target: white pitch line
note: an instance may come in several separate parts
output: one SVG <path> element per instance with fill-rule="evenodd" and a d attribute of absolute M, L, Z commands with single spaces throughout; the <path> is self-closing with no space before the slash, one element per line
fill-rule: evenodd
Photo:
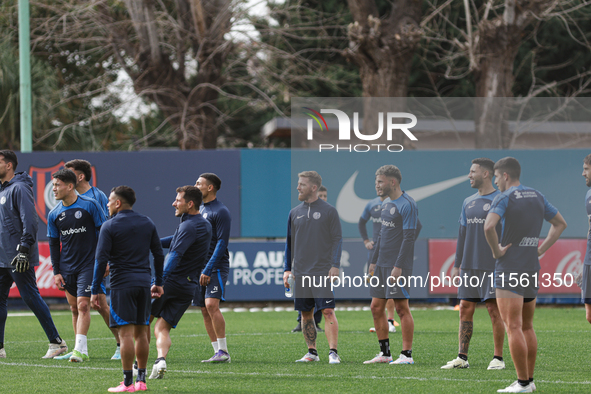
<path fill-rule="evenodd" d="M 194 374 L 204 374 L 246 376 L 279 377 L 286 377 L 290 378 L 295 377 L 318 378 L 330 378 L 341 379 L 345 378 L 357 380 L 379 379 L 384 380 L 405 380 L 428 381 L 470 382 L 484 383 L 505 382 L 509 379 L 492 379 L 488 380 L 482 379 L 462 379 L 431 377 L 427 378 L 423 377 L 416 377 L 408 376 L 404 377 L 396 376 L 387 376 L 363 375 L 349 376 L 326 374 L 304 374 L 282 373 L 241 372 L 226 371 L 190 370 L 172 370 L 168 369 L 167 373 Z M 37 368 L 72 369 L 77 369 L 103 371 L 121 371 L 121 368 L 88 367 L 82 366 L 54 365 L 35 364 L 23 363 L 14 363 L 0 362 L 0 365 Z M 554 384 L 591 385 L 590 381 L 575 382 L 563 381 L 550 381 L 535 379 L 539 383 Z"/>

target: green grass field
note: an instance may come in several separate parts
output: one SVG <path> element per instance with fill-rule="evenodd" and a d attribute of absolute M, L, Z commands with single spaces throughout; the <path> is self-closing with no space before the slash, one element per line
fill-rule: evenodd
<path fill-rule="evenodd" d="M 492 332 L 489 318 L 484 308 L 477 308 L 473 336 L 469 354 L 470 368 L 465 370 L 440 370 L 441 366 L 457 356 L 458 311 L 419 309 L 413 311 L 415 330 L 413 354 L 415 365 L 362 365 L 363 361 L 372 358 L 379 350 L 376 336 L 367 330 L 373 325 L 370 311 L 337 311 L 340 328 L 338 351 L 343 361 L 340 365 L 328 365 L 328 346 L 324 334 L 319 334 L 318 346 L 321 362 L 306 364 L 293 362 L 305 354 L 306 348 L 302 334 L 289 333 L 295 325 L 296 313 L 292 311 L 272 312 L 226 312 L 228 346 L 232 357 L 232 364 L 203 364 L 199 361 L 210 357 L 214 353 L 205 332 L 200 314 L 191 309 L 172 333 L 173 345 L 167 359 L 168 371 L 163 380 L 147 380 L 148 391 L 168 393 L 226 392 L 230 393 L 357 392 L 373 393 L 390 391 L 414 393 L 491 393 L 510 384 L 516 377 L 506 341 L 504 354 L 508 369 L 501 371 L 486 371 L 487 366 L 493 355 Z M 109 360 L 115 348 L 114 340 L 98 315 L 93 315 L 89 336 L 90 361 L 83 364 L 72 364 L 66 361 L 41 360 L 47 349 L 45 336 L 35 317 L 11 314 L 7 322 L 5 347 L 9 358 L 0 360 L 0 393 L 106 393 L 108 387 L 117 385 L 122 379 L 121 363 Z M 534 325 L 538 334 L 539 350 L 535 378 L 539 393 L 572 392 L 591 392 L 591 331 L 582 307 L 561 307 L 557 308 L 537 308 Z M 62 336 L 73 346 L 74 339 L 69 312 L 53 312 L 54 319 Z M 390 335 L 394 355 L 400 351 L 401 337 L 398 332 Z M 156 354 L 154 340 L 150 349 L 149 373 Z"/>

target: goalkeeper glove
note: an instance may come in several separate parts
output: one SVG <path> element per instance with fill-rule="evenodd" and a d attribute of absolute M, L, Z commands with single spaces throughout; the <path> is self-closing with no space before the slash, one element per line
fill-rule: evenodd
<path fill-rule="evenodd" d="M 29 265 L 28 248 L 18 244 L 17 249 L 18 253 L 12 261 L 11 264 L 14 268 L 15 271 L 21 273 L 25 272 L 29 269 Z"/>

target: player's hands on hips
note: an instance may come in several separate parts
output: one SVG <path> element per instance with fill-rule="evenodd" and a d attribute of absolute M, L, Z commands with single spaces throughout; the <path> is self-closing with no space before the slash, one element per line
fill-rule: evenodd
<path fill-rule="evenodd" d="M 100 296 L 92 294 L 94 295 L 91 295 L 90 302 L 91 307 L 96 310 L 100 310 L 100 306 L 99 297 Z"/>
<path fill-rule="evenodd" d="M 54 275 L 54 283 L 60 291 L 65 291 L 65 282 L 61 274 L 56 274 L 58 275 Z"/>
<path fill-rule="evenodd" d="M 162 286 L 158 286 L 154 285 L 151 288 L 151 297 L 154 298 L 160 298 L 164 293 L 163 287 Z"/>
<path fill-rule="evenodd" d="M 398 267 L 394 267 L 392 271 L 391 272 L 391 276 L 394 277 L 395 280 L 402 275 L 402 269 Z"/>
<path fill-rule="evenodd" d="M 210 276 L 204 275 L 206 274 L 201 274 L 200 279 L 200 285 L 202 286 L 206 286 L 210 283 L 211 279 Z"/>
<path fill-rule="evenodd" d="M 452 280 L 456 277 L 460 276 L 460 268 L 458 267 L 453 267 L 451 273 L 451 278 Z"/>
<path fill-rule="evenodd" d="M 505 254 L 507 250 L 512 244 L 509 244 L 505 246 L 501 246 L 501 244 L 498 245 L 498 250 L 494 251 L 493 252 L 493 257 L 496 259 L 498 259 L 505 255 Z"/>
<path fill-rule="evenodd" d="M 286 288 L 290 288 L 288 281 L 289 276 L 291 275 L 291 271 L 285 271 L 283 276 L 284 286 Z"/>
<path fill-rule="evenodd" d="M 27 254 L 20 252 L 14 257 L 14 258 L 11 263 L 11 264 L 14 268 L 15 271 L 21 273 L 26 272 L 29 268 L 29 259 Z"/>
<path fill-rule="evenodd" d="M 108 264 L 107 263 L 105 273 L 103 277 L 105 278 L 109 275 L 110 271 L 110 265 Z"/>
<path fill-rule="evenodd" d="M 371 250 L 373 249 L 374 243 L 373 241 L 368 239 L 369 240 L 364 240 L 364 244 L 366 248 L 366 249 Z"/>

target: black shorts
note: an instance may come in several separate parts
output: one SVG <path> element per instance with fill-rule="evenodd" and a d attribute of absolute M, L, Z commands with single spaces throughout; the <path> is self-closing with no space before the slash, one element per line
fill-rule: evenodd
<path fill-rule="evenodd" d="M 479 270 L 467 269 L 468 270 L 461 269 L 460 274 L 462 282 L 458 289 L 458 299 L 477 303 L 480 302 L 484 302 L 489 299 L 496 299 L 496 293 L 494 285 L 494 271 Z"/>
<path fill-rule="evenodd" d="M 301 312 L 306 312 L 313 311 L 315 307 L 317 312 L 326 308 L 330 308 L 334 309 L 336 305 L 334 298 L 296 298 L 294 301 L 294 309 Z"/>
<path fill-rule="evenodd" d="M 131 287 L 119 289 L 111 289 L 110 318 L 110 327 L 116 327 L 130 324 L 139 325 L 149 325 L 150 312 L 151 308 L 151 292 L 149 287 Z"/>
<path fill-rule="evenodd" d="M 176 281 L 167 280 L 164 286 L 164 292 L 163 296 L 157 299 L 153 300 L 151 307 L 151 315 L 157 318 L 162 318 L 174 328 L 175 328 L 185 312 L 191 304 L 193 298 L 195 285 L 182 286 L 175 282 Z"/>
<path fill-rule="evenodd" d="M 585 304 L 591 304 L 591 266 L 589 265 L 584 265 L 583 267 L 582 280 L 582 297 Z"/>
<path fill-rule="evenodd" d="M 530 302 L 537 297 L 539 286 L 540 277 L 538 271 L 526 272 L 499 272 L 495 271 L 495 288 L 499 290 L 507 290 L 519 296 L 524 298 L 524 302 Z"/>
<path fill-rule="evenodd" d="M 410 285 L 412 281 L 410 278 L 412 275 L 412 269 L 402 269 L 402 275 L 399 277 L 397 283 L 391 275 L 391 274 L 394 267 L 384 267 L 376 266 L 375 269 L 374 274 L 370 279 L 370 295 L 372 298 L 385 299 L 409 299 Z M 399 283 L 402 286 L 398 286 Z"/>
<path fill-rule="evenodd" d="M 229 275 L 229 267 L 228 269 L 213 271 L 210 279 L 210 283 L 206 286 L 201 286 L 197 279 L 197 287 L 194 294 L 193 303 L 194 306 L 205 307 L 205 298 L 216 298 L 221 300 L 219 301 L 225 301 L 224 297 L 227 279 Z M 200 274 L 196 277 L 200 278 Z"/>
<path fill-rule="evenodd" d="M 64 274 L 62 276 L 64 280 L 65 284 L 65 290 L 71 295 L 75 297 L 91 297 L 91 287 L 93 279 L 93 269 L 94 268 L 90 267 L 78 273 Z M 106 294 L 104 283 L 101 283 L 100 294 Z"/>

